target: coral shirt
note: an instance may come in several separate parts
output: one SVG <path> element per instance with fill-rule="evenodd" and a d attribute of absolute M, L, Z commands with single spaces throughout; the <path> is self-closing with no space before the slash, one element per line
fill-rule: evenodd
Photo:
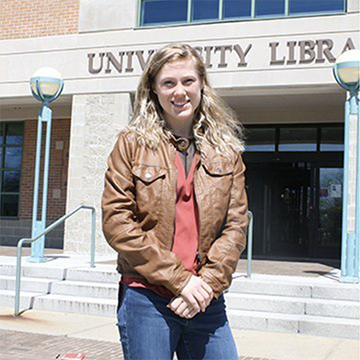
<path fill-rule="evenodd" d="M 176 151 L 175 162 L 177 169 L 177 189 L 175 227 L 172 250 L 183 263 L 186 269 L 196 275 L 196 271 L 197 261 L 196 257 L 198 245 L 198 212 L 194 190 L 194 174 L 197 156 L 194 154 L 190 169 L 187 175 L 181 156 Z M 150 284 L 144 279 L 122 276 L 121 283 L 126 284 L 131 287 L 139 287 L 149 289 L 162 296 L 171 297 L 175 296 L 169 290 L 164 287 Z"/>

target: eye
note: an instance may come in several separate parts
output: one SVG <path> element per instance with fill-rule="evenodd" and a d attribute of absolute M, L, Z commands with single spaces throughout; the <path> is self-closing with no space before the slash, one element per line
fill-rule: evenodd
<path fill-rule="evenodd" d="M 163 83 L 164 86 L 169 87 L 173 86 L 174 84 L 175 83 L 171 80 L 165 80 Z"/>
<path fill-rule="evenodd" d="M 188 85 L 190 85 L 195 82 L 195 79 L 191 78 L 187 78 L 189 79 L 186 79 L 184 83 Z"/>

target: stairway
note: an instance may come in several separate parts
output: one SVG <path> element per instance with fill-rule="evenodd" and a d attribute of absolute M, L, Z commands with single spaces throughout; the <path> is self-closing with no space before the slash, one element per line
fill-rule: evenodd
<path fill-rule="evenodd" d="M 248 279 L 242 274 L 236 273 L 231 287 L 225 295 L 230 323 L 233 328 L 266 331 L 274 331 L 347 338 L 359 338 L 359 285 L 343 284 L 336 280 L 323 277 L 296 277 L 254 274 L 252 279 Z M 115 265 L 98 265 L 93 269 L 84 266 L 56 267 L 46 264 L 24 264 L 21 286 L 21 298 L 20 305 L 21 309 L 30 309 L 79 313 L 92 315 L 115 316 L 116 312 L 119 275 L 115 272 Z M 15 264 L 0 263 L 0 307 L 14 307 Z"/>
<path fill-rule="evenodd" d="M 231 288 L 225 295 L 229 320 L 232 328 L 266 331 L 274 331 L 333 337 L 352 338 L 359 339 L 359 289 L 358 285 L 340 283 L 336 280 L 323 278 L 259 275 L 255 274 L 251 279 L 235 275 Z"/>

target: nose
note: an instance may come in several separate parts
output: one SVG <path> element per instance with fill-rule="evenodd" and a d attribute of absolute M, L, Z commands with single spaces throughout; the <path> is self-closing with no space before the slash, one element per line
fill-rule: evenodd
<path fill-rule="evenodd" d="M 186 90 L 184 86 L 182 85 L 184 84 L 179 83 L 174 89 L 174 95 L 181 96 L 186 95 Z"/>

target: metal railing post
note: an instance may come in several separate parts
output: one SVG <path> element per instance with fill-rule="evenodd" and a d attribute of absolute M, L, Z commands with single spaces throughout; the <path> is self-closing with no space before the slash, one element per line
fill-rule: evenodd
<path fill-rule="evenodd" d="M 95 266 L 95 238 L 96 220 L 96 215 L 95 210 L 96 209 L 92 208 L 92 220 L 91 239 L 91 253 L 90 264 L 91 268 L 94 268 Z"/>
<path fill-rule="evenodd" d="M 247 253 L 247 277 L 250 278 L 251 278 L 251 274 L 252 270 L 251 266 L 252 264 L 252 256 L 253 236 L 253 213 L 250 211 L 248 211 L 249 220 L 248 229 L 248 234 Z"/>
<path fill-rule="evenodd" d="M 45 229 L 42 232 L 31 238 L 26 238 L 20 239 L 17 245 L 16 277 L 15 282 L 15 298 L 14 313 L 17 317 L 20 313 L 20 299 L 21 277 L 21 269 L 22 247 L 24 243 L 32 244 L 37 240 L 45 235 L 50 232 L 70 217 L 82 209 L 87 209 L 92 211 L 91 239 L 90 261 L 90 265 L 93 269 L 95 266 L 95 241 L 96 219 L 96 211 L 94 207 L 85 205 L 81 205 L 76 208 L 67 214 L 66 214 L 57 220 Z"/>

